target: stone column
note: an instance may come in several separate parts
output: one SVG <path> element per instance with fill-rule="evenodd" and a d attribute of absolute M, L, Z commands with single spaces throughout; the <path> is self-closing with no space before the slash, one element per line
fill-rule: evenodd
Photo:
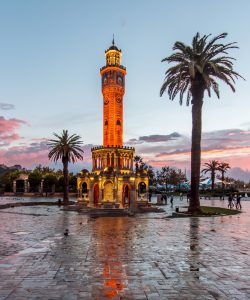
<path fill-rule="evenodd" d="M 103 169 L 107 167 L 107 154 L 105 154 L 104 158 L 104 162 Z"/>
<path fill-rule="evenodd" d="M 40 185 L 39 192 L 42 193 L 43 193 L 43 186 L 44 180 L 42 178 Z"/>
<path fill-rule="evenodd" d="M 27 180 L 28 179 L 24 180 L 24 193 L 27 193 L 28 191 L 28 181 Z"/>
<path fill-rule="evenodd" d="M 16 180 L 14 180 L 13 183 L 13 193 L 16 193 Z"/>
<path fill-rule="evenodd" d="M 114 156 L 114 167 L 117 168 L 118 164 L 118 158 L 116 154 Z"/>

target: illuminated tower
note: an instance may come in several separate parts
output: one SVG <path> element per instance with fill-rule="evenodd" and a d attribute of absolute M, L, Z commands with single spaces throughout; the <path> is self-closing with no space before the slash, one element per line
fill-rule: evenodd
<path fill-rule="evenodd" d="M 105 52 L 106 60 L 106 65 L 102 67 L 100 71 L 102 78 L 103 109 L 103 147 L 109 147 L 114 146 L 123 147 L 123 98 L 125 91 L 125 82 L 126 68 L 121 65 L 121 60 L 122 52 L 115 46 L 113 38 L 112 46 L 108 48 Z"/>
<path fill-rule="evenodd" d="M 139 203 L 147 203 L 147 198 L 148 176 L 145 170 L 134 172 L 133 167 L 133 163 L 135 150 L 133 147 L 123 146 L 123 98 L 125 91 L 125 82 L 126 68 L 121 65 L 121 58 L 122 52 L 116 47 L 113 38 L 112 45 L 105 51 L 106 65 L 100 69 L 102 84 L 103 106 L 103 146 L 96 146 L 91 149 L 92 155 L 92 171 L 84 170 L 79 174 L 77 179 L 78 193 L 78 203 L 98 207 L 112 206 L 119 207 L 126 207 L 135 206 Z"/>

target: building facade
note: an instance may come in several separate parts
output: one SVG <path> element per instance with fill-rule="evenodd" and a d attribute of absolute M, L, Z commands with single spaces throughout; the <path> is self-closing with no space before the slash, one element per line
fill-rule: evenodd
<path fill-rule="evenodd" d="M 103 99 L 103 146 L 95 147 L 91 149 L 92 155 L 92 171 L 84 170 L 79 174 L 77 180 L 78 198 L 78 202 L 95 207 L 109 206 L 120 207 L 127 207 L 147 204 L 148 176 L 146 171 L 134 172 L 133 167 L 133 162 L 135 150 L 133 147 L 129 147 L 123 146 L 123 98 L 125 91 L 125 84 L 126 68 L 121 65 L 121 60 L 122 52 L 116 46 L 113 39 L 112 46 L 105 51 L 106 65 L 100 69 Z"/>

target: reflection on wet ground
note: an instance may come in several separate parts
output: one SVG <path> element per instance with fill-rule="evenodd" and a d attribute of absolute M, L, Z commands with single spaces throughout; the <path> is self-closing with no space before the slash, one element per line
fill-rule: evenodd
<path fill-rule="evenodd" d="M 0 212 L 0 230 L 1 234 L 0 251 L 0 299 L 164 299 L 250 299 L 250 241 L 249 237 L 250 219 L 250 201 L 243 201 L 243 214 L 227 217 L 164 219 L 165 213 L 157 214 L 152 213 L 131 217 L 101 218 L 93 219 L 75 212 L 63 212 L 57 207 L 47 207 L 43 206 L 10 208 Z M 227 206 L 227 201 L 212 201 L 204 200 L 205 205 Z M 180 205 L 181 200 L 174 198 L 174 205 Z M 166 208 L 167 214 L 171 213 L 172 209 L 169 204 Z M 69 236 L 64 236 L 65 229 L 69 229 Z M 182 204 L 186 205 L 185 199 Z"/>

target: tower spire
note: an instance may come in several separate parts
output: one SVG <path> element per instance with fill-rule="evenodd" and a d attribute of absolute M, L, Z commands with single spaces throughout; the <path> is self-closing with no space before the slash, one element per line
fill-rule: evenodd
<path fill-rule="evenodd" d="M 113 35 L 112 43 L 113 47 L 115 44 L 114 37 L 114 33 Z"/>

